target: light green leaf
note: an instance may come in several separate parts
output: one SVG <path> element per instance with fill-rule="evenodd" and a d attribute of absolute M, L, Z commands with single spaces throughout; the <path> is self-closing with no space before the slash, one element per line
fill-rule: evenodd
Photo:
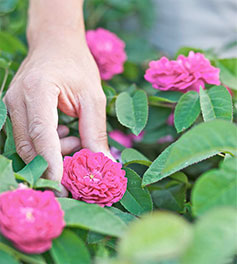
<path fill-rule="evenodd" d="M 107 210 L 111 212 L 117 216 L 126 224 L 130 223 L 130 222 L 135 220 L 136 218 L 135 216 L 129 213 L 121 211 L 121 210 L 115 207 L 108 207 Z"/>
<path fill-rule="evenodd" d="M 127 189 L 123 197 L 120 202 L 129 212 L 135 215 L 140 215 L 146 212 L 152 211 L 153 206 L 150 194 L 147 188 L 142 188 L 141 186 L 141 182 L 142 182 L 141 178 L 136 172 L 129 168 L 125 168 L 126 174 L 127 179 L 128 177 Z"/>
<path fill-rule="evenodd" d="M 117 237 L 121 237 L 126 227 L 126 225 L 120 218 L 116 216 L 105 208 L 103 208 L 95 204 L 89 204 L 79 201 L 73 199 L 65 198 L 58 198 L 58 202 L 59 201 L 65 213 L 65 217 L 66 225 L 70 227 L 79 227 L 84 229 L 88 229 L 99 233 Z"/>
<path fill-rule="evenodd" d="M 7 69 L 8 68 L 10 63 L 9 62 L 2 58 L 0 58 L 0 68 Z"/>
<path fill-rule="evenodd" d="M 207 172 L 202 175 L 197 181 L 194 186 L 192 193 L 192 202 L 193 208 L 192 210 L 195 215 L 200 215 L 212 208 L 220 206 L 231 206 L 236 208 L 237 204 L 237 158 L 229 158 L 222 163 L 219 169 L 214 169 Z"/>
<path fill-rule="evenodd" d="M 6 191 L 15 189 L 18 185 L 15 179 L 12 168 L 12 162 L 6 158 L 4 156 L 0 155 L 0 193 Z"/>
<path fill-rule="evenodd" d="M 198 93 L 194 91 L 190 91 L 182 95 L 176 106 L 174 114 L 174 122 L 177 132 L 179 133 L 190 127 L 195 121 L 199 115 L 200 113 L 200 108 L 199 97 Z"/>
<path fill-rule="evenodd" d="M 152 164 L 145 173 L 143 177 L 143 185 L 151 184 L 164 178 L 184 168 L 208 158 L 213 156 L 221 152 L 230 153 L 237 156 L 237 143 L 236 139 L 237 129 L 236 125 L 224 120 L 214 120 L 209 122 L 199 124 L 187 132 L 183 135 L 174 143 L 164 150 Z"/>
<path fill-rule="evenodd" d="M 211 90 L 205 91 L 202 88 L 200 91 L 200 100 L 202 112 L 204 120 L 205 121 L 209 121 L 215 119 L 219 119 L 232 120 L 233 115 L 232 98 L 231 96 L 225 87 L 221 86 L 215 86 L 210 89 Z"/>
<path fill-rule="evenodd" d="M 41 255 L 32 254 L 28 255 L 30 254 L 27 255 L 15 249 L 12 245 L 12 243 L 0 234 L 0 252 L 3 251 L 7 253 L 12 256 L 13 256 L 27 264 L 46 264 L 46 263 Z M 2 260 L 1 258 L 0 256 L 0 260 Z M 0 262 L 1 264 L 3 263 L 1 262 Z"/>
<path fill-rule="evenodd" d="M 191 240 L 192 236 L 192 230 L 190 225 L 181 217 L 177 215 L 171 213 L 165 212 L 157 212 L 134 222 L 130 226 L 130 227 L 121 240 L 118 249 L 119 256 L 124 259 L 134 261 L 134 263 L 146 263 L 150 260 L 162 260 L 169 259 L 176 257 L 180 255 L 185 251 Z"/>
<path fill-rule="evenodd" d="M 127 92 L 125 92 L 121 93 L 117 98 L 116 103 L 116 114 L 118 119 L 121 124 L 131 129 L 134 134 L 137 135 L 140 133 L 145 126 L 147 122 L 148 116 L 148 102 L 147 97 L 145 92 L 141 90 L 139 90 L 135 92 L 135 93 L 132 98 Z"/>
<path fill-rule="evenodd" d="M 7 32 L 0 31 L 0 50 L 2 50 L 6 52 L 12 53 L 19 52 L 23 54 L 26 54 L 27 50 L 24 44 L 18 39 L 12 35 Z"/>
<path fill-rule="evenodd" d="M 207 91 L 200 87 L 200 102 L 203 118 L 205 122 L 208 121 L 210 121 L 216 119 L 215 111 L 214 110 L 210 97 L 208 95 Z"/>
<path fill-rule="evenodd" d="M 60 187 L 58 182 L 46 179 L 40 178 L 35 182 L 35 183 L 33 187 L 36 189 L 43 188 L 45 188 L 55 190 L 60 192 L 61 191 L 61 187 Z"/>
<path fill-rule="evenodd" d="M 222 59 L 217 61 L 216 64 L 219 69 L 220 67 L 220 79 L 222 83 L 226 85 L 230 88 L 236 90 L 237 90 L 237 58 L 230 58 L 228 59 Z"/>
<path fill-rule="evenodd" d="M 0 250 L 0 256 L 1 264 L 20 264 L 20 262 L 11 255 L 5 252 Z"/>
<path fill-rule="evenodd" d="M 6 121 L 7 115 L 7 110 L 5 105 L 3 101 L 0 99 L 0 132 L 3 126 Z"/>
<path fill-rule="evenodd" d="M 183 46 L 185 47 L 181 47 L 177 52 L 175 55 L 175 59 L 178 59 L 176 58 L 180 55 L 188 56 L 190 51 L 195 51 L 193 52 L 197 53 L 195 52 L 204 53 L 204 50 L 192 47 L 191 47 Z"/>
<path fill-rule="evenodd" d="M 60 237 L 56 238 L 53 242 L 52 249 L 51 247 L 50 252 L 55 262 L 55 264 L 73 264 L 77 263 L 84 264 L 90 264 L 91 262 L 90 255 L 88 250 L 83 241 L 73 232 L 69 230 L 64 230 Z"/>
<path fill-rule="evenodd" d="M 222 264 L 227 263 L 227 261 L 232 254 L 232 258 L 236 251 L 237 245 L 236 247 L 237 227 L 236 225 L 237 221 L 237 214 L 235 209 L 229 208 L 217 208 L 210 211 L 199 219 L 194 226 L 194 238 L 192 242 L 181 259 L 181 264 L 201 264 L 208 263 Z"/>
<path fill-rule="evenodd" d="M 21 170 L 17 172 L 20 176 L 21 175 L 24 180 L 28 182 L 31 186 L 32 187 L 35 182 L 40 178 L 46 169 L 47 169 L 48 165 L 44 158 L 43 157 L 38 155 L 28 164 Z"/>
<path fill-rule="evenodd" d="M 149 167 L 151 165 L 151 161 L 143 155 L 143 154 L 136 150 L 131 148 L 126 148 L 126 150 L 125 148 L 121 154 L 122 162 L 123 163 L 125 167 L 126 166 L 130 164 L 135 163 L 141 164 Z"/>

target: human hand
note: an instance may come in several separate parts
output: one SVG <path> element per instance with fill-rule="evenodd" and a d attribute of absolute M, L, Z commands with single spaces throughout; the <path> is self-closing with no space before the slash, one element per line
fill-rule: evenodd
<path fill-rule="evenodd" d="M 99 73 L 95 62 L 88 48 L 84 39 L 74 34 L 63 32 L 65 33 L 46 38 L 42 38 L 30 48 L 29 53 L 16 74 L 5 97 L 5 101 L 9 110 L 13 126 L 13 133 L 17 151 L 22 158 L 26 163 L 30 162 L 37 154 L 42 155 L 47 161 L 49 166 L 46 175 L 47 178 L 60 182 L 63 170 L 60 141 L 57 131 L 58 121 L 57 107 L 66 114 L 73 117 L 79 117 L 79 123 L 80 143 L 78 138 L 73 137 L 61 139 L 63 154 L 67 154 L 73 150 L 77 150 L 79 145 L 96 152 L 101 151 L 110 156 L 107 140 L 106 129 L 106 98 L 102 90 Z M 62 134 L 62 129 L 66 129 L 61 127 L 61 138 Z M 67 134 L 64 132 L 63 137 Z M 64 190 L 61 195 L 65 194 Z"/>

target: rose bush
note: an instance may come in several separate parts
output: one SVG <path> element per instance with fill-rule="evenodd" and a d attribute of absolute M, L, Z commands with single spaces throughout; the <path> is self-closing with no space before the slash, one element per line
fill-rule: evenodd
<path fill-rule="evenodd" d="M 152 46 L 145 37 L 141 37 L 152 22 L 152 0 L 104 1 L 91 0 L 85 2 L 86 34 L 88 45 L 98 65 L 102 79 L 102 86 L 107 99 L 107 129 L 110 148 L 113 155 L 119 162 L 114 162 L 101 153 L 94 153 L 87 149 L 83 149 L 64 158 L 64 174 L 62 183 L 69 191 L 69 198 L 55 198 L 52 191 L 60 191 L 59 183 L 43 178 L 48 163 L 40 156 L 36 156 L 29 164 L 25 164 L 16 152 L 11 123 L 3 98 L 13 77 L 25 56 L 27 51 L 25 40 L 25 12 L 27 7 L 25 1 L 9 1 L 0 5 L 0 84 L 1 88 L 0 111 L 0 263 L 59 264 L 73 263 L 118 264 L 174 264 L 217 264 L 236 263 L 236 181 L 237 129 L 235 124 L 237 112 L 236 58 L 222 58 L 212 50 L 202 50 L 190 47 L 183 47 L 172 57 L 166 57 Z M 78 119 L 70 117 L 59 111 L 59 124 L 67 126 L 70 131 L 69 136 L 78 136 Z M 139 30 L 129 31 L 124 29 L 124 22 L 135 14 Z"/>

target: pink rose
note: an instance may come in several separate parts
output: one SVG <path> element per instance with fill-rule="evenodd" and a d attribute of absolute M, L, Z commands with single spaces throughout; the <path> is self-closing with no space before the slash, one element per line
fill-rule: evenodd
<path fill-rule="evenodd" d="M 98 66 L 102 80 L 107 80 L 111 79 L 114 75 L 119 74 L 123 72 L 123 65 L 126 60 L 125 43 L 120 39 L 113 33 L 109 31 L 102 28 L 99 28 L 95 30 L 88 30 L 86 33 L 86 37 L 88 46 Z"/>
<path fill-rule="evenodd" d="M 64 213 L 61 208 L 52 191 L 38 191 L 30 189 L 16 189 L 18 190 L 4 192 L 0 196 L 0 232 L 7 238 L 12 241 L 17 248 L 27 253 L 41 253 L 51 248 L 52 240 L 60 235 L 65 224 L 63 217 Z"/>
<path fill-rule="evenodd" d="M 83 149 L 73 155 L 74 157 L 66 156 L 64 160 L 64 171 L 62 180 L 62 184 L 71 192 L 74 199 L 80 200 L 84 201 L 88 203 L 96 203 L 102 207 L 106 206 L 110 206 L 114 203 L 118 202 L 123 196 L 126 190 L 127 186 L 127 179 L 125 176 L 125 171 L 121 169 L 122 165 L 120 163 L 114 162 L 102 153 L 94 153 L 87 149 Z"/>
<path fill-rule="evenodd" d="M 200 92 L 199 91 L 201 85 L 205 89 L 205 83 L 216 85 L 220 85 L 219 75 L 220 69 L 213 67 L 210 62 L 203 54 L 190 51 L 188 57 L 181 55 L 178 56 L 177 60 L 170 60 L 163 56 L 160 60 L 155 61 L 151 61 L 144 77 L 148 82 L 152 83 L 152 86 L 156 89 L 167 91 L 167 90 L 185 92 L 192 90 Z"/>

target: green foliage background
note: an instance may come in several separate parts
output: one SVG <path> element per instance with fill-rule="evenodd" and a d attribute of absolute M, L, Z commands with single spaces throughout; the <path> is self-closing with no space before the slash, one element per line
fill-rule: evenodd
<path fill-rule="evenodd" d="M 66 198 L 58 199 L 65 213 L 66 228 L 60 237 L 54 240 L 52 248 L 42 255 L 27 255 L 15 249 L 11 243 L 0 234 L 0 263 L 52 263 L 61 264 L 74 263 L 87 264 L 91 263 L 106 264 L 228 264 L 235 263 L 237 231 L 236 198 L 237 186 L 237 145 L 236 111 L 237 69 L 236 58 L 228 59 L 221 59 L 211 50 L 198 50 L 211 60 L 212 64 L 221 69 L 221 82 L 232 89 L 232 98 L 224 86 L 207 87 L 199 93 L 191 92 L 184 94 L 177 92 L 161 92 L 154 89 L 142 78 L 150 60 L 160 58 L 160 52 L 150 45 L 144 36 L 155 20 L 151 0 L 129 0 L 125 1 L 115 0 L 86 0 L 85 5 L 85 20 L 87 29 L 103 27 L 114 32 L 126 42 L 126 50 L 128 57 L 123 74 L 114 77 L 111 81 L 102 83 L 107 99 L 107 124 L 108 132 L 116 129 L 137 135 L 143 130 L 145 134 L 141 142 L 136 142 L 130 150 L 110 138 L 108 143 L 122 152 L 121 158 L 128 180 L 128 188 L 122 200 L 109 209 Z M 30 164 L 25 165 L 16 152 L 11 125 L 4 102 L 0 100 L 0 192 L 14 189 L 22 181 L 31 188 L 59 190 L 56 182 L 40 178 L 47 167 L 45 160 L 38 155 Z M 28 1 L 0 0 L 0 77 L 1 99 L 4 95 L 10 82 L 27 52 L 25 33 Z M 78 135 L 77 121 L 59 112 L 59 121 L 70 128 L 71 135 Z M 160 139 L 169 134 L 173 137 L 173 143 L 157 143 Z M 175 119 L 174 126 L 167 125 L 167 119 L 173 111 Z M 175 55 L 186 54 L 195 48 L 183 47 Z M 137 26 L 131 30 L 126 26 L 131 20 L 136 22 Z"/>

